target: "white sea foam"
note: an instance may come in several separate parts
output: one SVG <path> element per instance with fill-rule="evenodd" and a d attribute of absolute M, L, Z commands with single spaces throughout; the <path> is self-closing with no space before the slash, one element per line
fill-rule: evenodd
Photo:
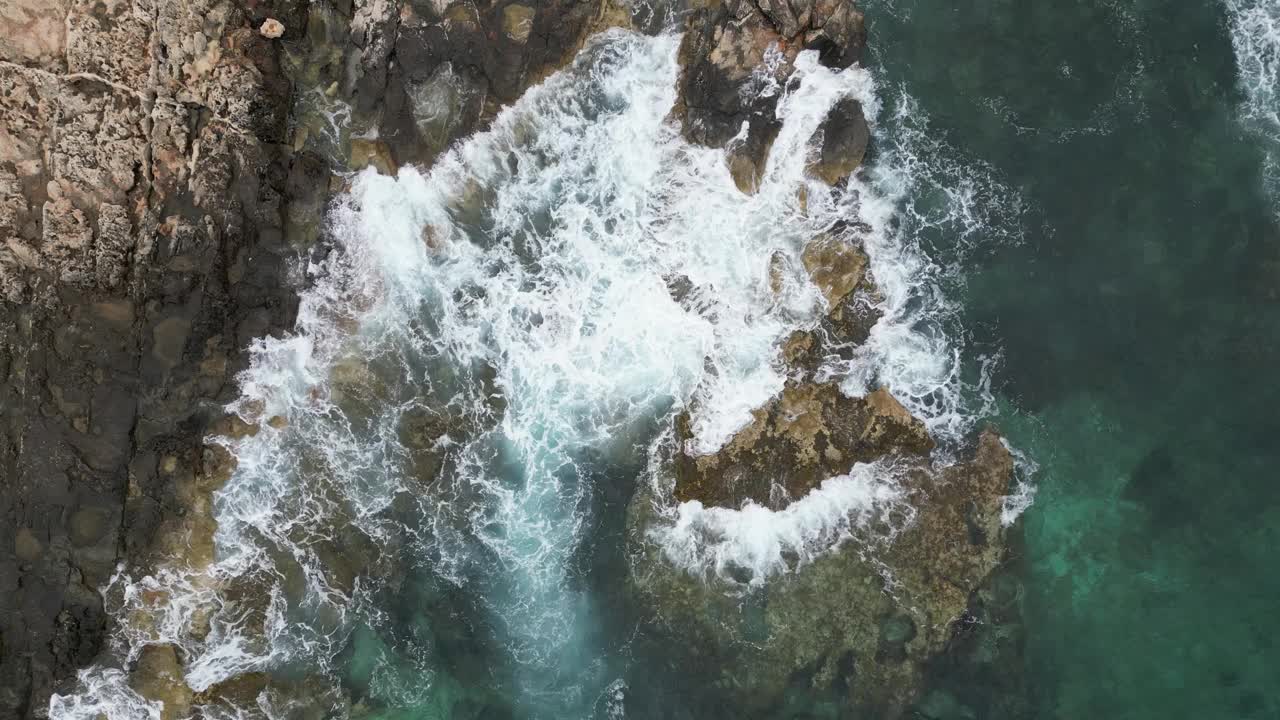
<path fill-rule="evenodd" d="M 50 717 L 62 720 L 98 720 L 104 716 L 113 720 L 161 720 L 163 707 L 162 703 L 145 699 L 129 687 L 126 673 L 118 669 L 98 667 L 92 667 L 79 671 L 77 678 L 82 690 L 69 696 L 53 695 L 49 711 Z"/>
<path fill-rule="evenodd" d="M 681 503 L 671 524 L 658 526 L 651 532 L 670 561 L 690 570 L 752 586 L 762 586 L 770 576 L 796 569 L 845 542 L 873 520 L 888 518 L 892 509 L 911 514 L 896 485 L 891 465 L 878 464 L 856 464 L 849 474 L 830 478 L 804 497 L 777 511 L 750 502 L 740 509 L 705 507 L 697 500 Z"/>
<path fill-rule="evenodd" d="M 1232 42 L 1238 69 L 1238 83 L 1245 96 L 1241 114 L 1246 125 L 1257 134 L 1263 143 L 1266 155 L 1265 180 L 1280 213 L 1280 3 L 1275 0 L 1225 0 L 1229 18 Z"/>
<path fill-rule="evenodd" d="M 1005 446 L 1013 456 L 1015 468 L 1015 483 L 1011 493 L 1002 499 L 1001 524 L 1006 527 L 1010 526 L 1034 503 L 1037 487 L 1034 483 L 1034 479 L 1039 470 L 1039 465 L 1029 455 L 1002 439 Z"/>
<path fill-rule="evenodd" d="M 486 604 L 521 678 L 542 687 L 547 676 L 574 674 L 588 633 L 581 625 L 584 599 L 569 587 L 568 572 L 586 523 L 592 465 L 649 443 L 654 420 L 691 409 L 695 452 L 713 452 L 785 383 L 777 348 L 792 331 L 815 326 L 824 302 L 802 267 L 801 252 L 810 239 L 858 219 L 871 228 L 862 237 L 883 299 L 884 316 L 853 361 L 827 370 L 852 392 L 884 384 L 943 436 L 964 426 L 957 346 L 934 318 L 946 302 L 925 280 L 938 270 L 896 229 L 901 194 L 911 189 L 910 170 L 854 178 L 848 190 L 833 190 L 804 173 L 812 136 L 831 106 L 844 97 L 858 97 L 874 127 L 879 109 L 871 76 L 859 67 L 833 73 L 806 52 L 796 61 L 795 83 L 778 91 L 781 126 L 757 195 L 737 191 L 721 151 L 689 146 L 665 119 L 675 99 L 677 37 L 646 38 L 614 31 L 588 44 L 572 67 L 533 89 L 482 133 L 451 150 L 426 175 L 407 167 L 396 178 L 360 173 L 331 215 L 332 253 L 310 271 L 317 281 L 302 299 L 295 336 L 257 341 L 234 411 L 262 425 L 254 436 L 215 439 L 235 455 L 239 467 L 214 497 L 216 560 L 205 568 L 177 561 L 140 580 L 121 574 L 113 596 L 125 661 L 151 642 L 179 646 L 190 687 L 202 691 L 239 674 L 295 661 L 323 678 L 360 612 L 363 588 L 406 558 L 465 588 Z M 760 581 L 853 535 L 857 526 L 899 504 L 892 475 L 884 465 L 861 465 L 784 510 L 668 507 L 669 526 L 658 528 L 670 556 L 689 568 L 751 567 Z M 447 456 L 439 478 L 412 478 L 403 425 L 412 411 L 443 418 L 449 432 L 433 441 Z M 120 699 L 98 709 L 113 720 L 138 716 L 122 674 L 96 670 L 73 696 L 55 698 L 56 718 L 75 717 L 92 693 Z M 350 546 L 378 547 L 352 589 L 341 566 Z M 388 518 L 398 497 L 420 514 L 403 526 Z M 770 268 L 782 266 L 782 292 L 772 290 Z M 681 277 L 690 290 L 678 299 L 668 285 Z M 399 694 L 393 678 L 378 676 L 379 689 Z"/>
<path fill-rule="evenodd" d="M 958 258 L 995 241 L 1017 241 L 1023 205 L 1019 196 L 1001 183 L 992 167 L 962 157 L 931 129 L 926 115 L 909 95 L 898 97 L 892 115 L 879 121 L 883 132 L 876 135 L 878 162 L 849 180 L 847 191 L 823 195 L 816 214 L 859 221 L 863 229 L 858 236 L 870 259 L 870 268 L 879 291 L 882 316 L 865 344 L 853 349 L 850 361 L 828 361 L 820 376 L 840 381 L 843 392 L 854 397 L 884 385 L 942 442 L 938 462 L 949 462 L 952 450 L 973 430 L 975 421 L 995 406 L 989 388 L 990 360 L 983 361 L 976 382 L 962 377 L 963 334 L 948 286 L 957 283 L 958 266 L 934 263 L 922 235 L 940 232 Z M 729 585 L 758 584 L 835 548 L 870 520 L 912 513 L 897 495 L 894 475 L 886 465 L 860 465 L 846 478 L 834 478 L 823 489 L 778 512 L 753 504 L 741 509 L 707 508 L 694 501 L 675 506 L 663 504 L 671 479 L 652 476 L 664 523 L 652 531 L 668 560 L 697 574 L 710 572 Z M 1004 503 L 1009 523 L 1034 499 L 1033 472 L 1019 474 L 1017 492 Z M 808 98 L 794 106 L 825 113 L 822 103 Z M 839 75 L 826 72 L 806 79 L 828 84 Z M 783 98 L 780 117 L 792 107 Z M 861 541 L 874 542 L 877 538 L 865 533 Z M 870 90 L 857 94 L 865 104 Z M 858 83 L 870 83 L 869 76 L 861 75 Z M 879 102 L 867 104 L 876 113 Z"/>

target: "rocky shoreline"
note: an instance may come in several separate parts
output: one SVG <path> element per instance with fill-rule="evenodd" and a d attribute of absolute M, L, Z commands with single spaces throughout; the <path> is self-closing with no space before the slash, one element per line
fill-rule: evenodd
<path fill-rule="evenodd" d="M 381 0 L 362 2 L 117 0 L 105 3 L 21 0 L 3 9 L 7 29 L 0 44 L 0 410 L 0 717 L 44 717 L 53 688 L 98 655 L 109 624 L 99 592 L 120 563 L 146 568 L 154 553 L 192 544 L 191 532 L 211 533 L 211 525 L 186 516 L 208 513 L 208 494 L 227 471 L 226 458 L 203 444 L 207 434 L 226 430 L 223 406 L 237 396 L 236 380 L 252 340 L 292 328 L 305 257 L 317 251 L 325 206 L 344 169 L 427 162 L 573 53 L 591 29 L 615 21 L 603 4 L 504 5 L 480 11 L 464 3 L 433 16 L 433 5 Z M 448 102 L 444 125 L 423 118 L 421 103 Z"/>
<path fill-rule="evenodd" d="M 172 554 L 212 552 L 211 493 L 232 469 L 230 458 L 206 436 L 255 431 L 226 412 L 253 340 L 292 329 L 307 258 L 325 253 L 323 212 L 349 171 L 371 166 L 389 175 L 405 164 L 428 165 L 456 140 L 482 128 L 504 106 L 573 57 L 590 35 L 615 26 L 655 32 L 674 18 L 629 9 L 611 0 L 487 3 L 404 0 L 116 0 L 105 2 L 17 0 L 2 12 L 17 31 L 0 40 L 0 515 L 0 717 L 44 718 L 50 694 L 101 652 L 109 624 L 99 592 L 121 563 L 143 569 Z M 729 508 L 749 500 L 780 509 L 855 463 L 899 455 L 914 464 L 908 490 L 924 510 L 880 558 L 835 552 L 768 590 L 770 637 L 791 639 L 743 656 L 742 626 L 705 624 L 708 610 L 738 602 L 715 585 L 663 566 L 645 544 L 641 528 L 652 497 L 639 493 L 631 514 L 646 600 L 661 604 L 672 633 L 694 633 L 733 687 L 756 687 L 745 708 L 774 704 L 797 673 L 842 691 L 852 703 L 896 714 L 912 701 L 925 665 L 941 652 L 973 594 L 1004 556 L 998 506 L 1012 472 L 1012 459 L 992 432 L 977 440 L 972 461 L 936 472 L 928 460 L 934 442 L 886 388 L 854 399 L 813 375 L 824 356 L 864 341 L 874 322 L 875 286 L 862 250 L 826 235 L 813 240 L 803 262 L 830 307 L 818 330 L 793 336 L 782 351 L 794 379 L 723 451 L 708 457 L 677 456 L 675 497 Z M 779 124 L 773 111 L 778 97 L 751 91 L 762 83 L 786 84 L 801 49 L 818 50 L 823 65 L 844 69 L 860 58 L 866 34 L 861 12 L 841 0 L 726 1 L 683 8 L 680 93 L 671 117 L 690 141 L 726 149 L 729 169 L 743 193 L 758 187 Z M 857 102 L 843 101 L 822 127 L 812 173 L 832 185 L 845 182 L 866 154 L 870 129 Z M 136 688 L 175 716 L 192 695 L 180 685 L 141 681 Z M 140 658 L 139 676 L 158 677 L 179 668 L 179 657 L 157 645 Z M 901 593 L 887 593 L 880 561 L 893 566 Z M 778 467 L 789 470 L 780 495 L 763 478 Z"/>

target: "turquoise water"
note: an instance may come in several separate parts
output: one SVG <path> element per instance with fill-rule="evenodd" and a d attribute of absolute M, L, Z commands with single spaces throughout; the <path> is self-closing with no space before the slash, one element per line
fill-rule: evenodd
<path fill-rule="evenodd" d="M 1268 141 L 1241 119 L 1248 99 L 1240 84 L 1225 5 L 1211 0 L 1088 0 L 1072 3 L 984 0 L 963 6 L 931 0 L 882 1 L 871 3 L 873 60 L 889 83 L 913 96 L 958 160 L 986 162 L 1005 188 L 979 199 L 998 204 L 1020 196 L 1022 213 L 999 227 L 1021 234 L 1022 243 L 991 242 L 963 255 L 962 315 L 977 348 L 1004 349 L 993 385 L 1005 411 L 996 422 L 1040 464 L 1036 504 L 1023 516 L 1024 547 L 1007 572 L 1009 606 L 1022 609 L 1023 623 L 940 669 L 927 717 L 1271 718 L 1280 715 L 1280 644 L 1275 635 L 1280 581 L 1273 569 L 1280 542 L 1280 422 L 1275 369 L 1280 362 L 1280 246 L 1275 199 L 1265 190 Z"/>

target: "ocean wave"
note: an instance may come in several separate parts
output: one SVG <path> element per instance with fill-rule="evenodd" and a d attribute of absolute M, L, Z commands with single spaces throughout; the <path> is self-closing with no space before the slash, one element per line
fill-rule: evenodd
<path fill-rule="evenodd" d="M 483 132 L 453 148 L 426 173 L 406 167 L 394 178 L 363 172 L 329 214 L 333 251 L 309 270 L 315 285 L 303 295 L 294 335 L 257 341 L 231 412 L 253 431 L 209 439 L 235 459 L 235 471 L 212 496 L 213 549 L 204 563 L 180 557 L 139 579 L 122 572 L 107 593 L 118 625 L 116 662 L 124 666 L 149 644 L 179 649 L 188 688 L 216 695 L 221 684 L 280 667 L 302 668 L 321 687 L 340 685 L 335 657 L 362 628 L 381 627 L 375 596 L 411 570 L 427 572 L 475 597 L 512 665 L 515 689 L 555 705 L 545 679 L 590 672 L 589 598 L 571 584 L 571 565 L 588 526 L 593 473 L 653 444 L 654 428 L 684 409 L 691 410 L 695 452 L 713 452 L 786 382 L 778 348 L 791 332 L 816 326 L 825 302 L 803 269 L 802 250 L 818 234 L 859 225 L 840 239 L 864 243 L 882 300 L 883 316 L 852 360 L 825 368 L 852 394 L 885 384 L 944 441 L 972 429 L 950 301 L 936 281 L 949 271 L 930 261 L 910 231 L 923 212 L 904 221 L 905 196 L 925 177 L 904 146 L 841 190 L 806 175 L 810 138 L 836 101 L 855 96 L 875 125 L 880 106 L 871 74 L 858 66 L 837 73 L 818 64 L 814 52 L 799 55 L 793 85 L 777 89 L 782 125 L 756 195 L 737 190 L 720 151 L 689 145 L 665 119 L 675 100 L 677 37 L 608 33 L 591 41 L 571 67 L 530 90 Z M 758 567 L 765 578 L 791 557 L 826 551 L 883 509 L 900 505 L 889 467 L 862 464 L 784 511 L 669 506 L 663 543 L 681 564 Z M 75 694 L 54 697 L 53 718 L 135 718 L 155 709 L 130 690 L 124 672 L 99 667 L 85 673 Z M 970 191 L 951 186 L 946 221 L 983 226 Z M 413 694 L 385 663 L 372 670 L 372 690 L 400 703 Z M 260 692 L 258 707 L 309 701 L 305 686 L 293 700 Z M 414 672 L 427 673 L 436 660 L 430 653 L 415 655 Z M 679 276 L 691 290 L 674 298 L 669 281 Z"/>

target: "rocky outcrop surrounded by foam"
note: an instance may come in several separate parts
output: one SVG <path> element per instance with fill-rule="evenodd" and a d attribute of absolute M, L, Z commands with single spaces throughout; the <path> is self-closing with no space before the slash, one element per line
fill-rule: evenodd
<path fill-rule="evenodd" d="M 781 345 L 778 360 L 788 378 L 782 391 L 752 413 L 752 420 L 716 449 L 699 446 L 689 410 L 676 416 L 670 439 L 654 457 L 669 462 L 632 501 L 629 517 L 633 588 L 694 674 L 723 691 L 725 704 L 749 715 L 786 707 L 790 692 L 824 698 L 831 706 L 879 717 L 901 717 L 916 697 L 926 664 L 966 621 L 969 600 L 1004 557 L 1002 508 L 1014 474 L 1013 456 L 993 430 L 984 431 L 957 462 L 954 437 L 940 450 L 923 421 L 906 409 L 884 385 L 862 395 L 846 392 L 837 380 L 886 315 L 861 243 L 875 228 L 842 226 L 811 241 L 802 255 L 805 270 L 825 301 L 826 312 L 813 329 L 796 331 Z M 814 24 L 803 36 L 827 63 L 838 67 L 858 57 L 862 17 L 820 5 L 796 7 L 775 4 L 727 6 L 693 15 L 681 52 L 682 94 L 676 108 L 687 137 L 728 149 L 727 157 L 740 190 L 755 192 L 777 133 L 776 93 L 749 84 L 787 85 L 799 27 Z M 814 137 L 809 171 L 830 185 L 844 185 L 863 160 L 868 135 L 861 108 L 852 97 L 836 103 Z"/>
<path fill-rule="evenodd" d="M 689 18 L 680 51 L 681 64 L 680 95 L 674 112 L 687 139 L 706 146 L 727 148 L 730 166 L 737 186 L 747 192 L 758 187 L 766 158 L 781 125 L 773 109 L 799 52 L 806 49 L 818 50 L 824 64 L 835 69 L 847 68 L 862 56 L 866 35 L 863 15 L 852 2 L 833 0 L 773 0 L 763 3 L 732 0 L 697 7 Z M 828 133 L 831 144 L 842 143 L 836 152 L 823 149 L 820 176 L 833 183 L 849 173 L 831 164 L 827 157 L 855 165 L 862 159 L 856 140 L 859 135 L 863 151 L 867 141 L 867 124 L 858 101 L 849 101 L 832 116 L 837 131 Z M 847 135 L 855 140 L 849 147 Z"/>
<path fill-rule="evenodd" d="M 690 672 L 723 690 L 726 705 L 751 714 L 785 706 L 788 692 L 823 698 L 833 706 L 865 712 L 872 717 L 899 717 L 916 697 L 927 661 L 943 651 L 952 635 L 965 627 L 970 596 L 999 564 L 1004 553 L 1001 505 L 1013 472 L 1012 459 L 996 434 L 985 432 L 964 462 L 938 469 L 919 459 L 861 469 L 833 479 L 780 511 L 748 504 L 734 509 L 682 505 L 673 525 L 654 514 L 655 497 L 642 492 L 632 507 L 633 581 L 636 593 L 651 605 L 657 626 L 664 628 Z M 831 521 L 832 506 L 855 518 L 825 534 L 818 530 Z M 841 494 L 861 499 L 855 504 L 840 498 Z"/>

